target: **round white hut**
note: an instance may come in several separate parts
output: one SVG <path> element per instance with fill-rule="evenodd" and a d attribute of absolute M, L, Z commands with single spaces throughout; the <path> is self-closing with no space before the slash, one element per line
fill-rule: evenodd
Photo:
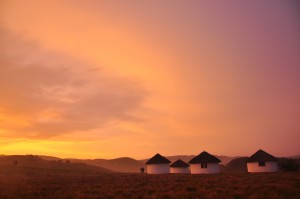
<path fill-rule="evenodd" d="M 196 156 L 192 159 L 189 162 L 191 168 L 191 174 L 210 174 L 219 173 L 220 171 L 219 166 L 219 162 L 221 162 L 219 159 L 205 151 L 203 151 L 203 152 Z"/>
<path fill-rule="evenodd" d="M 247 168 L 248 172 L 276 172 L 279 170 L 278 165 L 277 158 L 260 149 L 250 157 L 247 160 Z"/>
<path fill-rule="evenodd" d="M 149 174 L 166 174 L 170 173 L 169 164 L 171 163 L 168 159 L 164 157 L 159 154 L 156 154 L 156 155 L 149 159 L 146 163 L 146 173 Z"/>
<path fill-rule="evenodd" d="M 180 159 L 176 161 L 170 165 L 170 173 L 175 173 L 173 174 L 178 173 L 186 174 L 190 173 L 189 168 L 190 165 L 183 161 L 183 160 Z"/>

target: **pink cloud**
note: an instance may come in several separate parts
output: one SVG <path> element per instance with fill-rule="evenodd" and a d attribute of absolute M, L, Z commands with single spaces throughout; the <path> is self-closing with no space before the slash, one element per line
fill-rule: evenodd
<path fill-rule="evenodd" d="M 21 127 L 7 124 L 5 120 L 1 122 L 0 128 L 4 129 L 9 132 L 17 132 L 24 137 L 28 136 L 49 137 L 59 134 L 77 131 L 83 131 L 98 128 L 110 121 L 131 120 L 136 119 L 131 112 L 141 107 L 145 94 L 144 88 L 134 80 L 116 77 L 105 73 L 96 67 L 92 66 L 87 63 L 81 62 L 74 58 L 42 50 L 35 44 L 24 40 L 19 36 L 14 36 L 7 31 L 1 30 L 0 44 L 4 50 L 0 55 L 0 87 L 1 93 L 0 110 L 0 114 L 20 118 L 26 120 L 29 124 Z"/>

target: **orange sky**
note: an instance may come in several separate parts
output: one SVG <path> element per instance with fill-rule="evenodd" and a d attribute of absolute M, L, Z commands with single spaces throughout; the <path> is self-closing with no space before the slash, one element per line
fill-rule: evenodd
<path fill-rule="evenodd" d="M 39 154 L 63 157 L 94 158 L 111 158 L 125 156 L 137 158 L 146 158 L 158 152 L 164 155 L 197 154 L 203 150 L 220 155 L 250 155 L 260 148 L 278 156 L 300 154 L 299 144 L 300 136 L 300 49 L 299 4 L 295 1 L 252 1 L 247 2 L 233 1 L 220 3 L 191 1 L 127 1 L 65 0 L 59 1 L 41 0 L 0 0 L 0 154 Z"/>

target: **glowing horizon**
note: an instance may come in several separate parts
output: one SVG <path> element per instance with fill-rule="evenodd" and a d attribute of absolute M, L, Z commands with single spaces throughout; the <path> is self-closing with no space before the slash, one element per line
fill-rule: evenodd
<path fill-rule="evenodd" d="M 299 4 L 295 1 L 284 2 L 280 1 L 222 2 L 173 1 L 169 3 L 161 1 L 97 1 L 93 0 L 83 1 L 37 1 L 0 0 L 0 154 L 33 154 L 75 158 L 106 158 L 129 157 L 140 159 L 149 157 L 158 152 L 164 155 L 195 155 L 204 150 L 212 154 L 232 156 L 249 156 L 260 148 L 276 156 L 291 156 L 300 154 L 298 143 L 300 139 L 300 38 L 299 15 L 297 11 Z"/>

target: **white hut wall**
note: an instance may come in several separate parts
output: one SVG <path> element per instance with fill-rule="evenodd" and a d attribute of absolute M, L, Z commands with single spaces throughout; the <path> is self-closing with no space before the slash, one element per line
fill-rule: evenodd
<path fill-rule="evenodd" d="M 192 164 L 190 165 L 191 169 L 191 174 L 211 174 L 218 173 L 220 172 L 219 163 L 207 163 L 207 168 L 201 168 L 201 164 Z"/>
<path fill-rule="evenodd" d="M 265 162 L 265 166 L 259 166 L 259 163 L 257 162 L 251 162 L 247 163 L 247 166 L 248 172 L 252 173 L 253 172 L 277 172 L 279 170 L 278 167 L 278 163 L 274 161 L 270 162 Z"/>
<path fill-rule="evenodd" d="M 170 167 L 170 173 L 182 173 L 186 174 L 190 173 L 189 168 L 187 167 Z"/>
<path fill-rule="evenodd" d="M 147 173 L 150 174 L 165 174 L 170 173 L 169 164 L 150 164 L 148 165 L 147 166 Z"/>

